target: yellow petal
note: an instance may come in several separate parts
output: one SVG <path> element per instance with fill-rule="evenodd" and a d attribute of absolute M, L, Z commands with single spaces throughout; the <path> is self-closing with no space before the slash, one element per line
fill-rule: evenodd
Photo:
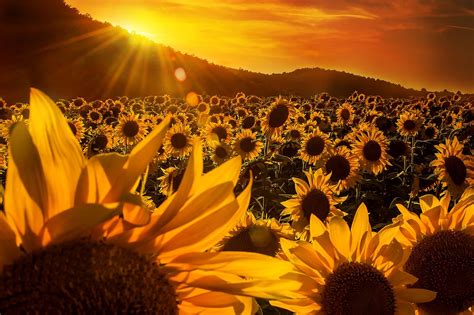
<path fill-rule="evenodd" d="M 122 211 L 123 219 L 127 222 L 136 226 L 143 226 L 149 223 L 151 219 L 151 214 L 150 210 L 146 209 L 142 202 L 141 197 L 135 194 L 127 194 L 122 197 L 123 207 Z"/>
<path fill-rule="evenodd" d="M 30 130 L 33 141 L 39 153 L 44 173 L 50 175 L 46 177 L 46 183 L 48 195 L 48 208 L 45 214 L 45 218 L 53 217 L 54 215 L 72 207 L 74 203 L 76 185 L 85 162 L 80 145 L 72 133 L 68 125 L 66 120 L 57 106 L 50 98 L 38 90 L 31 88 L 30 103 Z"/>
<path fill-rule="evenodd" d="M 106 207 L 102 205 L 94 204 L 87 204 L 66 210 L 52 218 L 45 224 L 44 229 L 45 233 L 47 233 L 52 243 L 57 243 L 79 238 L 85 236 L 92 231 L 93 228 L 120 213 L 118 206 L 118 204 L 111 204 Z"/>
<path fill-rule="evenodd" d="M 19 248 L 16 243 L 16 235 L 13 229 L 12 229 L 7 221 L 5 216 L 3 212 L 0 212 L 0 274 L 4 266 L 12 263 L 20 257 L 20 252 Z"/>
<path fill-rule="evenodd" d="M 424 289 L 408 288 L 403 288 L 399 289 L 395 289 L 396 295 L 399 299 L 407 301 L 414 303 L 422 303 L 429 302 L 436 298 L 436 292 Z"/>
<path fill-rule="evenodd" d="M 348 225 L 342 217 L 335 217 L 330 220 L 328 228 L 329 232 L 330 239 L 340 254 L 345 257 L 350 257 L 350 244 L 351 232 Z"/>
<path fill-rule="evenodd" d="M 363 247 L 362 240 L 364 234 L 371 229 L 368 216 L 368 212 L 367 208 L 363 202 L 357 210 L 352 223 L 351 230 L 351 248 L 350 250 L 352 255 L 357 252 L 358 247 Z"/>

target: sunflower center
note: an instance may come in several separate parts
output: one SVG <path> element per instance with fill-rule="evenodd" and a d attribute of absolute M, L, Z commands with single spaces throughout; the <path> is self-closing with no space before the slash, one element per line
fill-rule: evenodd
<path fill-rule="evenodd" d="M 203 112 L 204 112 L 208 109 L 207 108 L 206 104 L 201 103 L 198 107 L 198 111 Z"/>
<path fill-rule="evenodd" d="M 83 240 L 77 240 L 71 242 L 47 247 L 42 250 L 19 259 L 12 265 L 5 267 L 0 282 L 0 309 L 6 313 L 94 313 L 101 309 L 111 313 L 178 314 L 175 291 L 154 261 L 133 251 L 108 244 Z"/>
<path fill-rule="evenodd" d="M 342 108 L 341 115 L 342 119 L 346 121 L 349 120 L 350 116 L 350 113 L 348 109 L 344 108 L 343 110 Z"/>
<path fill-rule="evenodd" d="M 322 296 L 322 305 L 324 313 L 329 315 L 334 314 L 369 315 L 386 315 L 395 314 L 395 298 L 392 286 L 385 276 L 373 266 L 362 263 L 351 262 L 340 265 L 332 274 L 327 277 L 326 282 Z"/>
<path fill-rule="evenodd" d="M 290 136 L 294 139 L 298 139 L 302 136 L 301 135 L 300 131 L 299 131 L 295 129 L 294 129 L 290 131 Z"/>
<path fill-rule="evenodd" d="M 427 303 L 419 304 L 419 306 L 430 314 L 455 314 L 466 310 L 474 304 L 474 236 L 461 231 L 440 231 L 435 234 L 422 239 L 413 249 L 411 254 L 405 265 L 406 271 L 416 276 L 418 280 L 413 287 L 428 289 L 437 292 L 437 297 L 432 301 Z"/>
<path fill-rule="evenodd" d="M 252 128 L 255 124 L 255 117 L 251 116 L 248 116 L 244 118 L 242 122 L 242 128 L 244 129 L 248 129 Z"/>
<path fill-rule="evenodd" d="M 363 149 L 363 153 L 365 158 L 369 161 L 374 162 L 379 160 L 381 156 L 382 152 L 381 145 L 380 147 L 379 143 L 373 140 L 369 140 L 365 145 Z"/>
<path fill-rule="evenodd" d="M 272 128 L 276 128 L 280 127 L 285 123 L 289 116 L 289 110 L 287 106 L 282 104 L 277 104 L 271 111 L 269 115 L 269 126 Z"/>
<path fill-rule="evenodd" d="M 187 138 L 184 134 L 180 133 L 176 133 L 171 136 L 171 143 L 174 148 L 181 149 L 185 147 L 187 143 Z"/>
<path fill-rule="evenodd" d="M 349 176 L 350 172 L 350 164 L 348 160 L 343 156 L 339 155 L 335 155 L 328 159 L 328 160 L 325 165 L 327 173 L 331 172 L 331 176 L 330 180 L 334 182 L 345 179 Z"/>
<path fill-rule="evenodd" d="M 217 157 L 222 159 L 227 157 L 228 156 L 227 151 L 224 147 L 220 146 L 219 146 L 215 148 L 215 154 Z"/>
<path fill-rule="evenodd" d="M 73 134 L 76 135 L 77 133 L 77 129 L 75 125 L 76 124 L 72 124 L 74 123 L 68 121 L 68 125 Z"/>
<path fill-rule="evenodd" d="M 131 138 L 136 136 L 139 132 L 139 126 L 137 122 L 135 121 L 128 121 L 124 123 L 122 130 L 124 135 L 127 137 Z"/>
<path fill-rule="evenodd" d="M 311 214 L 316 215 L 322 222 L 326 219 L 330 211 L 330 203 L 328 198 L 325 193 L 318 189 L 313 189 L 303 198 L 302 203 L 302 208 L 305 217 L 309 222 Z"/>
<path fill-rule="evenodd" d="M 424 132 L 427 138 L 434 138 L 435 134 L 435 129 L 432 127 L 427 127 Z"/>
<path fill-rule="evenodd" d="M 403 125 L 404 129 L 410 131 L 414 130 L 416 127 L 416 123 L 412 120 L 406 120 Z"/>
<path fill-rule="evenodd" d="M 95 151 L 99 151 L 105 149 L 108 143 L 108 139 L 106 135 L 100 134 L 94 137 L 91 144 L 91 148 Z"/>
<path fill-rule="evenodd" d="M 451 178 L 455 185 L 462 185 L 464 182 L 466 178 L 467 174 L 467 170 L 465 165 L 463 161 L 457 157 L 455 156 L 449 156 L 449 157 L 445 159 L 445 167 L 447 172 Z"/>
<path fill-rule="evenodd" d="M 240 141 L 239 145 L 242 151 L 247 153 L 251 152 L 255 149 L 256 145 L 252 138 L 244 138 Z"/>
<path fill-rule="evenodd" d="M 395 140 L 391 142 L 390 141 L 388 153 L 392 156 L 392 157 L 397 158 L 401 156 L 406 154 L 408 150 L 408 148 L 404 141 L 400 140 Z"/>
<path fill-rule="evenodd" d="M 221 126 L 217 126 L 212 129 L 212 133 L 216 134 L 218 136 L 219 140 L 220 141 L 225 140 L 227 137 L 227 133 L 226 128 L 225 128 Z"/>
<path fill-rule="evenodd" d="M 258 253 L 270 256 L 275 256 L 279 249 L 279 243 L 277 238 L 269 228 L 262 226 L 252 226 L 252 227 L 245 229 L 241 231 L 236 235 L 230 238 L 225 244 L 222 250 L 225 251 L 242 251 Z"/>
<path fill-rule="evenodd" d="M 318 136 L 316 136 L 309 139 L 306 144 L 306 151 L 309 155 L 314 156 L 320 155 L 323 152 L 325 145 L 324 139 Z"/>
<path fill-rule="evenodd" d="M 96 121 L 100 119 L 100 114 L 98 112 L 92 111 L 94 112 L 90 112 L 90 117 L 92 121 Z"/>

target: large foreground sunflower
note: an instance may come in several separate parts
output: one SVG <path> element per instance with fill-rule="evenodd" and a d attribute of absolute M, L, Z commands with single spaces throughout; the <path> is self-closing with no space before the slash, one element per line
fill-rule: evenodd
<path fill-rule="evenodd" d="M 431 162 L 431 166 L 435 166 L 435 172 L 442 183 L 443 187 L 447 187 L 448 191 L 452 194 L 456 196 L 460 195 L 467 186 L 474 184 L 474 164 L 472 155 L 463 155 L 463 145 L 459 143 L 459 142 L 456 136 L 453 140 L 447 139 L 445 143 L 440 144 L 435 147 L 438 151 L 435 155 L 437 159 Z"/>
<path fill-rule="evenodd" d="M 80 147 L 59 110 L 49 98 L 37 90 L 31 90 L 31 125 L 29 129 L 21 122 L 12 132 L 5 196 L 5 211 L 0 213 L 0 226 L 2 233 L 0 240 L 0 309 L 2 313 L 90 313 L 101 311 L 113 313 L 196 314 L 252 313 L 256 304 L 249 296 L 268 298 L 297 297 L 289 289 L 301 286 L 293 280 L 261 281 L 272 276 L 276 279 L 294 270 L 291 265 L 267 256 L 247 253 L 203 253 L 213 246 L 235 225 L 245 212 L 250 198 L 251 184 L 236 199 L 233 193 L 240 169 L 240 160 L 236 158 L 203 176 L 202 153 L 199 142 L 195 142 L 195 149 L 178 191 L 167 199 L 152 213 L 145 209 L 130 192 L 162 143 L 169 122 L 168 118 L 127 156 L 117 154 L 97 155 L 87 161 L 83 158 Z M 262 272 L 257 266 L 264 264 L 268 268 Z"/>
<path fill-rule="evenodd" d="M 408 254 L 394 238 L 398 230 L 396 225 L 389 226 L 376 233 L 372 231 L 369 221 L 367 209 L 363 203 L 356 212 L 351 230 L 342 217 L 335 217 L 326 225 L 314 215 L 311 217 L 310 232 L 312 243 L 302 241 L 294 242 L 282 238 L 281 242 L 283 251 L 289 261 L 306 276 L 301 280 L 304 288 L 299 293 L 305 294 L 306 298 L 274 301 L 270 304 L 293 311 L 299 314 L 346 314 L 357 315 L 376 314 L 380 315 L 403 314 L 414 314 L 413 302 L 426 302 L 431 300 L 435 297 L 435 293 L 424 289 L 406 288 L 410 284 L 416 282 L 417 278 L 401 270 Z"/>
<path fill-rule="evenodd" d="M 432 290 L 437 292 L 436 299 L 428 303 L 418 304 L 421 314 L 460 314 L 472 314 L 473 309 L 469 310 L 474 304 L 474 187 L 469 187 L 464 193 L 456 204 L 448 211 L 451 201 L 449 192 L 440 200 L 431 194 L 420 197 L 420 205 L 422 212 L 419 216 L 409 210 L 402 205 L 396 205 L 402 214 L 395 220 L 402 222 L 397 238 L 401 244 L 411 250 L 411 254 L 405 264 L 405 270 L 417 277 L 418 281 L 412 284 L 413 287 Z"/>

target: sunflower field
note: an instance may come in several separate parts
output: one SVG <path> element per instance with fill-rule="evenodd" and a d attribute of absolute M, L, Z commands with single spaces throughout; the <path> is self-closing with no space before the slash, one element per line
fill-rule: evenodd
<path fill-rule="evenodd" d="M 0 244 L 0 313 L 88 313 L 92 312 L 174 314 L 460 314 L 472 314 L 474 302 L 474 163 L 472 152 L 474 129 L 474 98 L 460 93 L 442 96 L 430 93 L 423 98 L 389 99 L 355 92 L 343 100 L 323 93 L 309 99 L 296 96 L 260 97 L 239 93 L 233 97 L 188 94 L 185 98 L 158 96 L 87 101 L 82 98 L 54 101 L 38 90 L 32 89 L 30 104 L 8 104 L 0 98 L 0 175 L 1 179 Z"/>

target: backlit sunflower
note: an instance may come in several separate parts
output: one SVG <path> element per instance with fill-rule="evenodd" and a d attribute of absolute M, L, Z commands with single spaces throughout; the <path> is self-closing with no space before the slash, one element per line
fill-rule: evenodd
<path fill-rule="evenodd" d="M 387 166 L 392 164 L 388 161 L 387 144 L 387 140 L 383 133 L 371 125 L 368 129 L 364 129 L 356 134 L 356 139 L 354 147 L 353 154 L 359 158 L 361 168 L 376 175 L 381 173 Z"/>
<path fill-rule="evenodd" d="M 292 116 L 295 112 L 295 108 L 289 101 L 282 98 L 277 98 L 271 105 L 262 122 L 262 132 L 269 137 L 272 138 L 275 136 L 281 136 L 283 130 L 286 123 L 290 120 Z"/>
<path fill-rule="evenodd" d="M 230 126 L 226 123 L 214 123 L 210 122 L 206 127 L 206 139 L 208 144 L 214 141 L 223 142 L 227 143 L 230 141 L 232 134 Z"/>
<path fill-rule="evenodd" d="M 202 114 L 208 114 L 210 110 L 210 108 L 208 104 L 204 102 L 201 102 L 196 108 L 199 113 Z"/>
<path fill-rule="evenodd" d="M 111 313 L 196 314 L 252 313 L 256 311 L 252 296 L 267 298 L 294 298 L 299 294 L 291 292 L 300 285 L 291 279 L 274 281 L 265 279 L 278 278 L 294 271 L 290 264 L 267 256 L 250 253 L 204 253 L 207 249 L 215 245 L 244 215 L 250 199 L 251 184 L 236 198 L 233 193 L 240 169 L 240 159 L 234 159 L 221 167 L 203 175 L 202 154 L 198 141 L 179 190 L 151 213 L 136 202 L 130 192 L 163 140 L 168 123 L 168 119 L 133 149 L 128 156 L 116 154 L 98 155 L 85 162 L 78 141 L 69 133 L 67 123 L 53 102 L 38 90 L 32 90 L 31 103 L 31 125 L 29 129 L 21 122 L 12 132 L 5 196 L 5 211 L 0 213 L 0 223 L 2 234 L 0 241 L 0 310 L 7 313 L 67 313 L 72 312 L 93 313 L 101 309 Z M 266 270 L 259 270 L 261 265 L 266 266 Z"/>
<path fill-rule="evenodd" d="M 439 151 L 435 154 L 436 160 L 432 161 L 430 165 L 435 167 L 435 174 L 437 174 L 438 178 L 442 183 L 443 187 L 447 187 L 448 190 L 452 195 L 457 196 L 461 194 L 464 190 L 467 187 L 474 184 L 474 163 L 472 155 L 466 155 L 462 154 L 463 150 L 463 145 L 458 140 L 456 136 L 453 140 L 446 139 L 446 143 L 442 143 L 434 147 Z"/>
<path fill-rule="evenodd" d="M 422 136 L 423 134 L 423 139 L 427 140 L 436 139 L 438 135 L 439 132 L 437 127 L 433 124 L 432 123 L 428 123 L 423 127 Z"/>
<path fill-rule="evenodd" d="M 158 178 L 159 182 L 160 193 L 166 196 L 170 196 L 177 191 L 182 180 L 185 171 L 175 167 L 169 167 L 163 170 L 163 175 Z"/>
<path fill-rule="evenodd" d="M 19 115 L 13 115 L 12 114 L 11 119 L 4 120 L 0 122 L 0 136 L 7 140 L 10 138 L 11 133 L 16 125 L 18 124 L 16 123 L 23 121 L 23 116 Z"/>
<path fill-rule="evenodd" d="M 363 203 L 356 212 L 351 229 L 342 217 L 335 217 L 326 225 L 314 215 L 311 218 L 310 235 L 312 242 L 281 240 L 282 249 L 288 260 L 306 276 L 300 278 L 304 289 L 298 292 L 305 294 L 306 298 L 271 301 L 272 305 L 284 308 L 300 314 L 344 314 L 359 315 L 372 314 L 389 315 L 414 314 L 414 302 L 426 302 L 432 300 L 436 294 L 431 291 L 415 288 L 407 288 L 407 286 L 416 282 L 417 278 L 408 273 L 401 270 L 408 254 L 394 238 L 398 230 L 396 225 L 387 226 L 377 233 L 371 231 L 367 209 Z"/>
<path fill-rule="evenodd" d="M 331 151 L 332 147 L 331 143 L 328 136 L 324 133 L 319 130 L 319 128 L 315 128 L 312 132 L 308 134 L 302 139 L 300 151 L 300 158 L 304 161 L 310 164 L 314 165 L 318 165 L 324 155 Z"/>
<path fill-rule="evenodd" d="M 256 159 L 262 150 L 264 144 L 256 138 L 256 133 L 253 132 L 247 129 L 245 129 L 235 136 L 233 144 L 233 148 L 236 153 L 241 156 L 244 160 L 248 161 Z"/>
<path fill-rule="evenodd" d="M 241 128 L 244 129 L 251 129 L 256 125 L 256 121 L 257 121 L 256 117 L 252 115 L 249 115 L 242 118 L 241 123 Z"/>
<path fill-rule="evenodd" d="M 233 156 L 233 152 L 231 146 L 225 143 L 219 142 L 212 142 L 210 146 L 211 158 L 216 165 L 219 165 L 226 161 Z"/>
<path fill-rule="evenodd" d="M 73 119 L 74 118 L 68 118 L 67 121 L 68 126 L 75 138 L 79 141 L 80 141 L 84 138 L 86 130 L 84 126 L 84 124 L 81 118 L 77 118 Z"/>
<path fill-rule="evenodd" d="M 411 254 L 405 264 L 404 269 L 419 279 L 410 287 L 427 289 L 437 292 L 436 299 L 428 303 L 418 303 L 419 314 L 472 314 L 472 309 L 468 309 L 474 305 L 474 279 L 473 275 L 474 261 L 474 188 L 470 187 L 466 190 L 457 203 L 449 210 L 451 200 L 449 192 L 440 200 L 431 194 L 420 197 L 420 205 L 422 213 L 418 215 L 410 211 L 402 205 L 398 204 L 397 206 L 401 214 L 395 221 L 402 222 L 397 238 L 402 245 L 411 250 Z"/>
<path fill-rule="evenodd" d="M 408 111 L 401 114 L 397 122 L 398 133 L 402 136 L 411 137 L 416 135 L 420 129 L 423 122 L 422 117 L 420 112 L 414 111 Z"/>
<path fill-rule="evenodd" d="M 336 186 L 330 184 L 330 175 L 324 175 L 322 169 L 317 169 L 315 172 L 311 169 L 304 172 L 307 178 L 307 182 L 298 178 L 293 178 L 296 192 L 292 199 L 282 202 L 282 205 L 286 208 L 280 213 L 283 215 L 290 215 L 293 225 L 298 232 L 302 231 L 309 223 L 311 215 L 315 215 L 323 221 L 327 220 L 335 215 L 343 215 L 345 214 L 334 206 L 344 201 L 344 198 L 337 197 L 333 194 L 336 190 Z"/>
<path fill-rule="evenodd" d="M 138 142 L 143 139 L 146 134 L 147 129 L 145 124 L 136 114 L 132 113 L 130 114 L 122 114 L 119 118 L 119 122 L 115 129 L 115 135 L 118 140 L 125 145 L 132 145 Z"/>
<path fill-rule="evenodd" d="M 184 125 L 180 123 L 177 123 L 170 128 L 167 133 L 165 138 L 164 145 L 164 149 L 167 154 L 171 156 L 184 158 L 190 154 L 192 149 L 192 137 L 190 129 L 188 125 Z"/>
<path fill-rule="evenodd" d="M 353 155 L 349 149 L 343 146 L 340 146 L 334 150 L 325 160 L 323 165 L 325 173 L 327 174 L 331 173 L 330 182 L 332 185 L 336 185 L 336 191 L 340 192 L 355 186 L 355 185 L 359 179 L 359 163 L 357 157 Z"/>
<path fill-rule="evenodd" d="M 103 115 L 97 110 L 91 110 L 88 112 L 87 119 L 89 123 L 94 125 L 98 125 L 102 122 L 103 118 Z"/>
<path fill-rule="evenodd" d="M 93 155 L 104 151 L 113 147 L 114 143 L 113 142 L 113 130 L 111 126 L 105 125 L 101 125 L 96 128 L 91 136 L 90 140 L 88 145 L 89 155 Z"/>
<path fill-rule="evenodd" d="M 352 106 L 348 103 L 346 102 L 341 105 L 336 111 L 337 119 L 338 124 L 343 126 L 351 124 L 354 118 L 353 116 L 354 110 Z"/>
<path fill-rule="evenodd" d="M 304 132 L 301 127 L 301 125 L 296 124 L 288 127 L 285 132 L 285 135 L 288 140 L 300 141 L 303 136 L 304 136 Z"/>
<path fill-rule="evenodd" d="M 255 217 L 251 212 L 247 212 L 235 228 L 231 231 L 216 245 L 215 250 L 224 251 L 239 251 L 259 253 L 270 256 L 277 256 L 281 249 L 280 244 L 280 238 L 284 238 L 294 240 L 295 235 L 294 231 L 288 223 L 279 223 L 275 218 L 267 219 L 256 219 Z"/>

